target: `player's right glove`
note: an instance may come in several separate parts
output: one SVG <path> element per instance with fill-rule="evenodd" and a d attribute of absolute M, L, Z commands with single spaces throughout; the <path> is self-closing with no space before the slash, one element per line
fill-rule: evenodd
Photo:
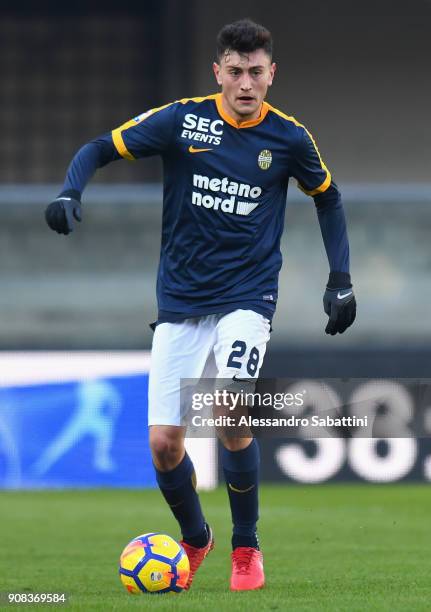
<path fill-rule="evenodd" d="M 329 278 L 323 301 L 325 313 L 330 317 L 326 327 L 325 332 L 331 335 L 342 334 L 354 321 L 356 317 L 356 302 L 351 283 L 349 274 L 340 272 L 331 272 Z"/>
<path fill-rule="evenodd" d="M 50 228 L 60 234 L 68 235 L 74 228 L 74 220 L 81 222 L 82 217 L 81 204 L 79 200 L 64 194 L 62 194 L 47 206 L 45 213 L 45 218 L 47 223 Z"/>

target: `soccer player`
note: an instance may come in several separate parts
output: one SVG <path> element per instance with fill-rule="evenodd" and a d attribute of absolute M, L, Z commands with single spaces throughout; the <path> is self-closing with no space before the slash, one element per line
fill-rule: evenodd
<path fill-rule="evenodd" d="M 246 19 L 224 26 L 217 37 L 217 60 L 212 67 L 222 92 L 204 97 L 184 99 L 149 110 L 81 148 L 70 163 L 62 192 L 46 209 L 46 219 L 51 229 L 68 235 L 81 218 L 81 194 L 96 169 L 121 158 L 132 160 L 157 154 L 162 157 L 164 174 L 163 223 L 157 286 L 158 316 L 154 332 L 149 388 L 149 412 L 150 444 L 158 484 L 182 531 L 182 543 L 190 559 L 191 571 L 188 586 L 213 544 L 213 532 L 205 520 L 195 486 L 194 467 L 184 447 L 185 428 L 184 414 L 188 407 L 180 405 L 180 381 L 185 378 L 200 379 L 212 358 L 216 365 L 215 379 L 230 380 L 230 388 L 257 379 L 270 335 L 270 324 L 276 308 L 278 275 L 282 262 L 280 246 L 289 178 L 296 179 L 300 188 L 314 199 L 330 269 L 324 297 L 324 309 L 329 318 L 325 332 L 332 335 L 343 332 L 354 322 L 356 307 L 349 271 L 349 247 L 340 193 L 320 155 L 313 137 L 302 124 L 264 101 L 277 67 L 272 61 L 272 39 L 269 30 Z M 255 438 L 231 436 L 224 429 L 217 430 L 222 443 L 222 462 L 233 521 L 231 590 L 254 590 L 264 586 L 263 560 L 257 536 L 259 447 Z"/>

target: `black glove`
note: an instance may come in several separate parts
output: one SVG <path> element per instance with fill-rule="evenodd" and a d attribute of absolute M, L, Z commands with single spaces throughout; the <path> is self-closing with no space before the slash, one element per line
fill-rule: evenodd
<path fill-rule="evenodd" d="M 45 218 L 47 223 L 50 228 L 60 234 L 68 235 L 74 228 L 74 219 L 79 222 L 81 222 L 82 216 L 81 205 L 80 201 L 76 197 L 72 197 L 72 194 L 68 195 L 69 192 L 65 192 L 47 206 L 45 213 Z"/>
<path fill-rule="evenodd" d="M 356 302 L 351 283 L 349 274 L 341 272 L 331 272 L 323 299 L 324 311 L 329 317 L 325 332 L 331 335 L 341 334 L 354 322 L 356 315 Z"/>

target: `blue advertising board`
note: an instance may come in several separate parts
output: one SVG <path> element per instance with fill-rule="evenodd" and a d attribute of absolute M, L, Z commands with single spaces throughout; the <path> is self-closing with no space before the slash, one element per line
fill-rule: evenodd
<path fill-rule="evenodd" d="M 3 386 L 0 390 L 0 487 L 13 488 L 99 487 L 152 487 L 156 484 L 148 445 L 147 406 L 148 373 L 42 384 Z"/>

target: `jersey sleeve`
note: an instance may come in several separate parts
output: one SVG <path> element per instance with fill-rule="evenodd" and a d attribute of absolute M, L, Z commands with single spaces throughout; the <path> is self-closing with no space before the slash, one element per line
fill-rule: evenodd
<path fill-rule="evenodd" d="M 331 183 L 331 176 L 322 159 L 316 144 L 310 133 L 303 127 L 301 127 L 298 142 L 294 152 L 291 175 L 298 181 L 298 187 L 305 193 L 311 196 L 315 196 L 326 191 L 329 187 Z"/>
<path fill-rule="evenodd" d="M 161 154 L 169 148 L 174 131 L 177 103 L 172 103 L 159 108 L 152 109 L 128 121 L 112 131 L 112 138 L 115 148 L 122 157 L 131 160 L 154 155 Z"/>
<path fill-rule="evenodd" d="M 336 184 L 331 180 L 331 184 L 325 192 L 314 196 L 317 213 L 322 236 L 330 267 L 330 272 L 338 272 L 349 273 L 349 244 L 346 225 L 345 215 L 340 193 Z"/>
<path fill-rule="evenodd" d="M 121 158 L 113 143 L 110 132 L 86 144 L 76 153 L 69 166 L 67 172 L 61 195 L 69 195 L 79 200 L 85 187 L 97 169 L 101 168 L 109 163 Z"/>

